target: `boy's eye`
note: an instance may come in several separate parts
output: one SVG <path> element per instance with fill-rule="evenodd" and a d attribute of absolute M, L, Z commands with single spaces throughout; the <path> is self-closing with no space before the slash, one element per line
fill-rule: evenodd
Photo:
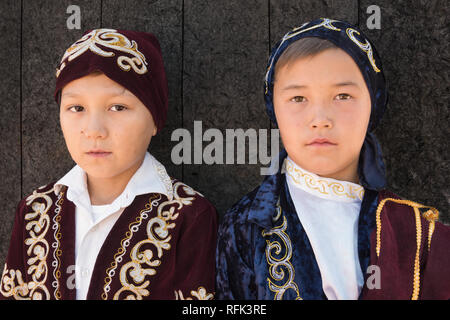
<path fill-rule="evenodd" d="M 340 100 L 347 100 L 351 98 L 352 97 L 348 94 L 344 93 L 340 94 L 337 95 L 339 101 Z"/>
<path fill-rule="evenodd" d="M 72 106 L 67 109 L 73 112 L 79 112 L 83 111 L 84 108 L 82 106 L 77 105 L 73 106 Z"/>
<path fill-rule="evenodd" d="M 298 103 L 303 102 L 305 101 L 305 97 L 301 96 L 296 96 L 291 99 L 292 102 L 296 102 Z"/>
<path fill-rule="evenodd" d="M 114 109 L 117 109 L 112 111 L 121 111 L 125 109 L 126 109 L 126 107 L 122 105 L 114 105 L 110 108 L 112 109 L 116 108 Z"/>

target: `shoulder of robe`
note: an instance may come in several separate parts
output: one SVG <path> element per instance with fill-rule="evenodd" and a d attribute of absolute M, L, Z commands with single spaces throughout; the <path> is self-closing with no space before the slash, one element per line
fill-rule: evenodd
<path fill-rule="evenodd" d="M 178 200 L 177 199 L 183 203 L 189 205 L 186 207 L 192 209 L 189 211 L 195 212 L 196 215 L 203 215 L 213 213 L 214 217 L 216 214 L 216 210 L 214 206 L 204 195 L 188 185 L 176 179 L 172 179 L 172 189 L 174 200 Z"/>
<path fill-rule="evenodd" d="M 41 203 L 43 199 L 47 200 L 47 204 L 51 204 L 58 199 L 58 195 L 55 194 L 54 190 L 54 185 L 56 181 L 50 183 L 36 188 L 29 193 L 23 198 L 22 197 L 21 203 L 28 206 L 32 205 L 38 198 Z"/>
<path fill-rule="evenodd" d="M 403 199 L 394 193 L 384 190 L 379 193 L 378 206 L 376 212 L 376 233 L 375 237 L 376 241 L 376 253 L 378 257 L 382 249 L 382 238 L 386 237 L 392 241 L 396 238 L 399 243 L 399 247 L 405 252 L 414 247 L 416 248 L 415 269 L 414 274 L 418 274 L 418 268 L 420 253 L 420 248 L 424 246 L 430 250 L 435 229 L 439 234 L 446 233 L 450 234 L 449 227 L 437 222 L 439 218 L 439 213 L 436 208 L 418 203 L 411 200 Z"/>
<path fill-rule="evenodd" d="M 405 199 L 394 193 L 390 191 L 386 190 L 382 190 L 379 194 L 378 204 L 377 209 L 377 216 L 379 216 L 383 210 L 389 216 L 393 218 L 393 216 L 400 216 L 397 218 L 402 218 L 414 217 L 416 212 L 423 218 L 430 222 L 438 221 L 439 217 L 439 211 L 434 207 L 419 203 L 411 200 Z"/>

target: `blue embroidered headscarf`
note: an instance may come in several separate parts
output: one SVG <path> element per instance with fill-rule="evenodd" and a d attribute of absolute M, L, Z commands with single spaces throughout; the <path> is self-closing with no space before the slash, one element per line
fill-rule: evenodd
<path fill-rule="evenodd" d="M 383 72 L 381 60 L 374 46 L 359 28 L 344 21 L 322 18 L 305 23 L 301 26 L 290 31 L 276 44 L 269 59 L 265 81 L 265 100 L 267 113 L 272 121 L 277 125 L 273 102 L 273 85 L 275 66 L 280 56 L 290 44 L 302 38 L 309 37 L 319 37 L 330 41 L 350 55 L 358 66 L 366 82 L 371 98 L 371 113 L 367 133 L 360 154 L 358 172 L 360 183 L 363 187 L 375 190 L 383 189 L 386 185 L 385 167 L 380 146 L 375 136 L 372 132 L 378 125 L 384 113 L 388 100 L 387 86 Z"/>

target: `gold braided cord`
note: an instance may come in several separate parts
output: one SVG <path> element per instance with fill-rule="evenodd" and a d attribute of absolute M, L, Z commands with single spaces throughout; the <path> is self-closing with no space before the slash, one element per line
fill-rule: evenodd
<path fill-rule="evenodd" d="M 418 208 L 414 207 L 415 216 L 416 224 L 416 243 L 417 247 L 416 252 L 414 264 L 413 287 L 413 291 L 412 295 L 411 300 L 417 300 L 419 295 L 420 287 L 420 249 L 422 234 L 421 221 L 420 216 L 420 212 Z"/>
<path fill-rule="evenodd" d="M 434 231 L 435 223 L 438 219 L 439 213 L 437 209 L 433 207 L 423 205 L 412 201 L 392 198 L 387 198 L 380 201 L 380 202 L 377 208 L 376 215 L 376 251 L 377 257 L 379 257 L 381 246 L 381 211 L 387 201 L 392 201 L 396 203 L 403 204 L 413 207 L 415 215 L 416 229 L 416 244 L 417 246 L 414 264 L 413 291 L 411 299 L 413 300 L 417 300 L 420 292 L 420 250 L 422 235 L 421 216 L 419 208 L 430 208 L 422 216 L 429 222 L 428 237 L 428 250 L 430 250 L 431 241 L 432 235 Z"/>
<path fill-rule="evenodd" d="M 436 209 L 432 208 L 436 211 L 431 210 L 431 209 L 425 212 L 423 215 L 424 218 L 429 221 L 428 238 L 428 252 L 430 249 L 432 235 L 434 231 L 435 227 L 435 221 L 437 221 L 439 216 L 439 212 Z"/>

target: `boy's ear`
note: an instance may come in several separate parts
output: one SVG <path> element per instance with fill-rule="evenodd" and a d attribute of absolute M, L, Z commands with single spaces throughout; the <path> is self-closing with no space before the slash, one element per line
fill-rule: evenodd
<path fill-rule="evenodd" d="M 158 127 L 154 126 L 152 136 L 155 136 L 157 132 L 157 128 Z"/>

